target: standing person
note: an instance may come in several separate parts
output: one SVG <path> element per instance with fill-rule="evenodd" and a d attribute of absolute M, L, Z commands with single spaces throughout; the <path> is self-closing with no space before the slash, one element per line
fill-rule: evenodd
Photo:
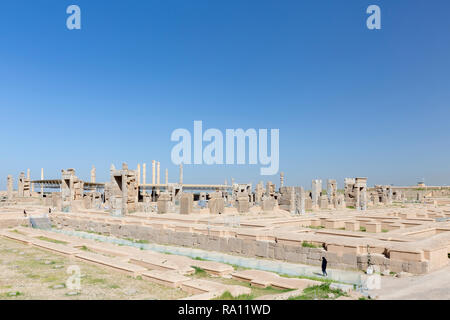
<path fill-rule="evenodd" d="M 27 217 L 27 214 L 25 208 L 23 212 L 24 213 L 24 217 Z"/>
<path fill-rule="evenodd" d="M 327 261 L 325 257 L 322 257 L 322 272 L 324 277 L 327 276 L 326 267 L 327 269 Z"/>
<path fill-rule="evenodd" d="M 50 207 L 48 213 L 51 214 L 51 209 Z"/>

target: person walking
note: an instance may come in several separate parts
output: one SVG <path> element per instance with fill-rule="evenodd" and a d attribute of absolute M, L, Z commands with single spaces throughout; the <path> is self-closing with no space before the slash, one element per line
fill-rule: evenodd
<path fill-rule="evenodd" d="M 325 257 L 322 257 L 322 273 L 324 277 L 327 276 L 326 267 L 327 269 L 327 261 Z"/>

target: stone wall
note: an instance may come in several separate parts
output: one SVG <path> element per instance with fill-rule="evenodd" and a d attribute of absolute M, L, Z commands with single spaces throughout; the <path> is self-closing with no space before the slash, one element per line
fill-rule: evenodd
<path fill-rule="evenodd" d="M 327 257 L 329 268 L 366 270 L 370 259 L 371 264 L 379 266 L 381 270 L 389 270 L 395 272 L 403 271 L 418 274 L 423 274 L 442 266 L 443 261 L 447 263 L 441 256 L 446 256 L 446 252 L 435 252 L 436 258 L 428 253 L 428 258 L 433 260 L 426 260 L 422 255 L 420 259 L 409 259 L 409 257 L 390 257 L 381 251 L 372 253 L 361 252 L 353 248 L 347 248 L 343 245 L 329 245 L 323 244 L 324 248 L 303 246 L 302 242 L 288 241 L 264 241 L 248 238 L 239 238 L 235 236 L 224 237 L 205 234 L 205 232 L 183 232 L 146 225 L 126 223 L 116 223 L 83 219 L 66 215 L 53 214 L 50 219 L 58 226 L 93 232 L 125 238 L 131 238 L 148 241 L 153 243 L 182 246 L 246 256 L 281 260 L 291 262 L 312 265 L 320 265 L 322 256 Z"/>

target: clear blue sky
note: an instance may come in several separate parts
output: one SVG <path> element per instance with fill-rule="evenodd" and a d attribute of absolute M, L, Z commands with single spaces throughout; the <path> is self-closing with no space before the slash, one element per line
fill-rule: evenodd
<path fill-rule="evenodd" d="M 206 0 L 122 1 L 80 0 L 3 0 L 0 9 L 0 91 L 1 127 L 0 188 L 5 189 L 7 173 L 16 176 L 30 167 L 33 179 L 39 178 L 43 166 L 46 178 L 59 178 L 61 168 L 75 168 L 79 177 L 88 179 L 91 165 L 97 166 L 97 180 L 109 180 L 109 167 L 113 162 L 118 168 L 124 160 L 131 167 L 155 159 L 161 161 L 161 171 L 168 167 L 171 182 L 178 179 L 178 168 L 171 164 L 170 153 L 175 143 L 170 141 L 170 133 L 177 128 L 193 129 L 193 120 L 202 120 L 205 128 L 280 128 L 280 170 L 286 173 L 286 184 L 310 186 L 312 178 L 336 178 L 341 188 L 345 177 L 368 176 L 370 185 L 377 183 L 401 185 L 415 184 L 422 176 L 427 184 L 448 184 L 450 180 L 450 107 L 450 2 L 446 0 L 421 1 L 337 0 Z M 264 177 L 259 176 L 259 166 L 204 166 L 185 166 L 184 181 L 194 183 L 221 183 L 234 177 L 238 182 L 279 181 L 278 176 Z M 66 8 L 71 4 L 80 5 L 82 12 L 82 30 L 70 31 L 66 28 Z M 371 4 L 380 5 L 382 12 L 382 29 L 374 31 L 366 29 L 366 8 Z"/>

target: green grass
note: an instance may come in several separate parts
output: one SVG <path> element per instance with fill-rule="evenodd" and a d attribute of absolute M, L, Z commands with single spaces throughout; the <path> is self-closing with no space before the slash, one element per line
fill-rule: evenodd
<path fill-rule="evenodd" d="M 387 229 L 382 229 L 382 232 L 385 233 L 389 232 L 389 230 Z"/>
<path fill-rule="evenodd" d="M 87 246 L 83 245 L 84 246 L 80 247 L 81 250 L 86 251 L 91 251 Z"/>
<path fill-rule="evenodd" d="M 351 209 L 355 209 L 355 207 L 353 206 L 348 206 L 345 208 Z"/>
<path fill-rule="evenodd" d="M 309 288 L 304 289 L 302 294 L 298 296 L 291 297 L 287 300 L 310 300 L 319 299 L 321 300 L 326 299 L 324 300 L 334 299 L 338 298 L 342 296 L 346 296 L 348 295 L 341 290 L 337 289 L 330 289 L 330 284 L 328 283 L 324 283 L 324 284 L 313 286 L 307 287 Z M 331 298 L 330 299 L 329 294 L 333 294 L 334 296 L 335 297 Z"/>
<path fill-rule="evenodd" d="M 303 276 L 305 275 L 299 276 L 292 276 L 290 275 L 277 273 L 279 276 L 288 278 L 292 278 L 305 279 L 317 281 L 324 283 L 330 283 L 328 284 L 335 283 L 343 283 L 338 281 L 337 281 L 327 278 L 312 276 Z"/>
<path fill-rule="evenodd" d="M 366 232 L 366 228 L 364 227 L 360 227 L 360 231 L 362 232 Z"/>
<path fill-rule="evenodd" d="M 49 238 L 44 236 L 39 236 L 38 239 L 41 240 L 54 243 L 59 244 L 67 245 L 67 242 L 54 239 Z"/>
<path fill-rule="evenodd" d="M 307 226 L 307 228 L 316 229 L 323 229 L 326 227 L 322 226 Z"/>
<path fill-rule="evenodd" d="M 319 246 L 315 245 L 312 243 L 305 241 L 302 242 L 302 247 L 313 248 L 319 248 Z"/>
<path fill-rule="evenodd" d="M 199 267 L 194 266 L 190 266 L 195 270 L 194 275 L 200 277 L 204 277 L 208 276 L 207 272 L 203 269 Z"/>
<path fill-rule="evenodd" d="M 86 276 L 83 280 L 82 278 L 82 282 L 84 282 L 88 284 L 94 285 L 101 284 L 106 284 L 107 281 L 105 279 L 101 278 L 92 278 L 88 276 Z"/>
<path fill-rule="evenodd" d="M 21 296 L 24 294 L 18 291 L 14 291 L 16 292 L 12 292 L 4 293 L 3 296 L 5 298 L 14 298 L 20 296 Z M 11 295 L 13 294 L 15 293 L 15 295 Z"/>
<path fill-rule="evenodd" d="M 251 300 L 255 297 L 251 294 L 243 294 L 236 297 L 233 297 L 229 291 L 225 291 L 221 296 L 213 299 L 214 300 Z"/>
<path fill-rule="evenodd" d="M 191 259 L 195 260 L 202 261 L 207 261 L 207 260 L 200 257 L 196 257 Z"/>

